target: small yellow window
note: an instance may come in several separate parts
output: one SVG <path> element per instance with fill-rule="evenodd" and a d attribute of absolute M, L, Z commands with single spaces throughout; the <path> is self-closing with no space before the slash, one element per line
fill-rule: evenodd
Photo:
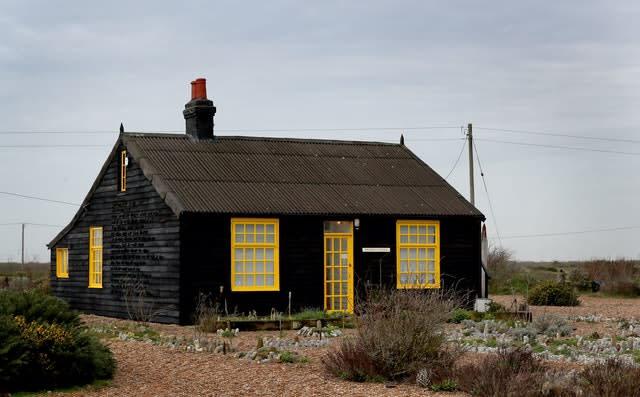
<path fill-rule="evenodd" d="M 425 221 L 414 220 L 410 221 L 397 221 L 397 288 L 440 288 L 440 226 L 439 221 Z"/>
<path fill-rule="evenodd" d="M 69 278 L 68 271 L 68 248 L 56 248 L 56 276 L 59 278 Z"/>
<path fill-rule="evenodd" d="M 120 188 L 120 192 L 125 192 L 126 190 L 126 168 L 128 164 L 127 158 L 127 154 L 126 150 L 122 150 L 120 156 L 120 180 L 119 178 L 120 184 L 119 182 Z"/>
<path fill-rule="evenodd" d="M 278 219 L 254 219 L 232 218 L 231 223 L 231 290 L 236 291 L 279 291 L 278 232 Z"/>
<path fill-rule="evenodd" d="M 89 248 L 89 288 L 102 288 L 103 258 L 103 227 L 90 227 L 89 232 L 90 237 Z"/>

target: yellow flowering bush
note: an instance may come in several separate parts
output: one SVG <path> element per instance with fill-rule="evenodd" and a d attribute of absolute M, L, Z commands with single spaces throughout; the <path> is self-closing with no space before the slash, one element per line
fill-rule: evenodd
<path fill-rule="evenodd" d="M 109 349 L 100 343 L 99 339 L 81 326 L 79 316 L 62 301 L 39 291 L 0 292 L 0 361 L 0 394 L 18 391 L 38 390 L 86 384 L 98 379 L 107 379 L 112 377 L 115 370 L 115 361 Z"/>

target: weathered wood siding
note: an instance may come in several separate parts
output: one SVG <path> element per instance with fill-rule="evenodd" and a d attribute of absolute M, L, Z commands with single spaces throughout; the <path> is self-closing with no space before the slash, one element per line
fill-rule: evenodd
<path fill-rule="evenodd" d="M 323 307 L 323 221 L 328 220 L 354 220 L 336 217 L 284 216 L 279 218 L 280 292 L 232 292 L 230 283 L 231 277 L 231 235 L 230 224 L 231 216 L 199 214 L 187 214 L 182 217 L 181 249 L 182 253 L 181 294 L 181 322 L 190 322 L 198 293 L 207 294 L 223 308 L 226 302 L 228 312 L 247 313 L 254 310 L 263 315 L 268 314 L 272 308 L 280 312 L 285 312 L 288 306 L 288 293 L 292 294 L 292 310 Z M 360 229 L 354 231 L 354 286 L 361 292 L 366 285 L 378 285 L 381 278 L 383 284 L 395 286 L 396 274 L 396 217 L 360 217 Z M 480 220 L 462 217 L 441 219 L 441 278 L 445 288 L 452 287 L 475 294 L 480 292 Z M 391 253 L 362 253 L 362 247 L 390 247 Z"/>
<path fill-rule="evenodd" d="M 81 215 L 71 230 L 51 248 L 51 293 L 67 301 L 74 308 L 83 312 L 101 315 L 126 318 L 145 304 L 145 313 L 154 313 L 153 320 L 163 322 L 179 322 L 179 276 L 180 232 L 178 219 L 166 205 L 145 176 L 136 161 L 130 157 L 127 169 L 127 192 L 118 191 L 120 147 L 115 153 L 86 207 L 80 209 Z M 89 252 L 89 226 L 103 226 L 103 288 L 88 288 Z M 69 249 L 69 279 L 57 278 L 55 270 L 57 247 Z M 124 299 L 130 295 L 135 295 L 144 290 L 144 299 Z"/>

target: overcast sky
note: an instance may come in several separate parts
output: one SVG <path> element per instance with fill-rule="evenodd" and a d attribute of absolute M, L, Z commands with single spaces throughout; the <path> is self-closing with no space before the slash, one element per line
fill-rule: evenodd
<path fill-rule="evenodd" d="M 493 213 L 479 171 L 476 167 L 476 205 L 486 216 L 491 242 L 513 250 L 519 260 L 558 260 L 623 257 L 640 259 L 640 28 L 640 1 L 360 1 L 274 1 L 104 2 L 1 0 L 0 7 L 0 260 L 20 261 L 20 223 L 25 223 L 26 259 L 49 260 L 46 245 L 73 216 L 77 206 L 6 195 L 13 193 L 73 203 L 81 203 L 116 139 L 120 121 L 127 131 L 184 131 L 182 109 L 190 97 L 190 81 L 197 77 L 207 77 L 209 96 L 218 108 L 215 120 L 217 134 L 280 136 L 397 142 L 402 132 L 407 146 L 445 178 L 464 195 L 469 196 L 467 151 L 453 169 L 464 142 L 461 127 L 471 123 Z"/>

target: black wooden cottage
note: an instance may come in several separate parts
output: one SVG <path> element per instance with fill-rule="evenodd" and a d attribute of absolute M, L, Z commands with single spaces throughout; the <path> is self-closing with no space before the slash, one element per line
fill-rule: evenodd
<path fill-rule="evenodd" d="M 132 300 L 143 294 L 145 304 L 158 310 L 155 322 L 190 323 L 198 294 L 206 293 L 227 303 L 229 311 L 266 313 L 286 310 L 290 298 L 292 310 L 317 306 L 329 311 L 352 311 L 355 291 L 366 285 L 390 284 L 399 288 L 432 288 L 455 287 L 481 296 L 481 252 L 480 229 L 484 216 L 442 178 L 401 143 L 358 142 L 327 140 L 213 136 L 213 118 L 216 109 L 206 95 L 204 78 L 192 82 L 192 100 L 185 106 L 186 134 L 121 133 L 76 216 L 49 244 L 51 251 L 51 292 L 81 311 L 115 317 L 127 317 Z"/>

